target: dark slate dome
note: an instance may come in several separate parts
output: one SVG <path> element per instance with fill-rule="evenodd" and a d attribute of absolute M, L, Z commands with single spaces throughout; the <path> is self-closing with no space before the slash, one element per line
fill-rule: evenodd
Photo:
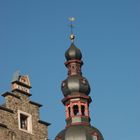
<path fill-rule="evenodd" d="M 97 139 L 100 140 L 104 140 L 102 135 L 98 129 L 94 127 L 90 126 L 77 125 L 73 125 L 73 126 L 68 127 L 60 132 L 56 137 L 55 140 L 95 140 L 94 136 L 97 136 Z"/>
<path fill-rule="evenodd" d="M 74 44 L 75 43 L 71 43 L 71 45 L 67 51 L 66 50 L 65 56 L 68 62 L 68 60 L 71 60 L 76 59 L 81 60 L 82 56 L 82 54 L 80 50 L 80 49 L 77 48 Z"/>
<path fill-rule="evenodd" d="M 64 96 L 70 95 L 74 94 L 78 92 L 78 93 L 82 93 L 88 95 L 90 92 L 90 86 L 86 78 L 85 78 L 80 75 L 72 75 L 70 76 L 65 80 L 62 82 L 61 89 L 63 93 Z"/>

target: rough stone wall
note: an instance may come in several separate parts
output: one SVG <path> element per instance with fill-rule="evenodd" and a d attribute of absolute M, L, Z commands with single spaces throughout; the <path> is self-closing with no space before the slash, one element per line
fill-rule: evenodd
<path fill-rule="evenodd" d="M 19 98 L 16 97 L 11 95 L 7 95 L 5 96 L 6 104 L 4 107 L 0 108 L 0 124 L 2 124 L 6 126 L 4 127 L 0 125 L 0 140 L 44 140 L 48 139 L 48 126 L 45 124 L 39 122 L 40 118 L 39 117 L 39 106 L 35 104 L 30 103 L 28 95 L 26 95 L 22 93 L 15 94 L 19 96 Z M 18 110 L 25 112 L 31 115 L 32 123 L 32 133 L 27 132 L 23 132 L 25 131 L 19 129 L 18 112 Z M 11 93 L 14 94 L 16 93 Z M 10 110 L 7 110 L 8 109 Z"/>
<path fill-rule="evenodd" d="M 8 137 L 8 129 L 0 126 L 0 140 L 10 140 Z"/>

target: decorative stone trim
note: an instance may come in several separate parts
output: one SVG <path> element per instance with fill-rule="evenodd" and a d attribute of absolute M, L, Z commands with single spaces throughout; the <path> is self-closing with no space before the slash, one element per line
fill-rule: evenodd
<path fill-rule="evenodd" d="M 14 113 L 14 111 L 5 107 L 1 106 L 0 105 L 0 109 L 6 111 L 11 112 L 9 113 Z"/>
<path fill-rule="evenodd" d="M 14 97 L 20 99 L 20 97 L 10 92 L 5 92 L 5 93 L 1 95 L 4 97 L 5 97 L 9 95 Z"/>
<path fill-rule="evenodd" d="M 23 83 L 23 82 L 18 81 L 14 81 L 13 83 L 12 81 L 12 84 L 16 83 L 20 85 L 24 86 L 28 88 L 32 88 L 32 87 L 28 85 Z"/>
<path fill-rule="evenodd" d="M 20 110 L 18 110 L 18 122 L 19 130 L 29 133 L 33 134 L 32 133 L 32 118 L 31 114 L 24 112 Z"/>
<path fill-rule="evenodd" d="M 38 103 L 33 101 L 30 101 L 28 102 L 39 107 L 43 106 L 42 105 Z"/>
<path fill-rule="evenodd" d="M 29 93 L 22 90 L 17 89 L 13 89 L 12 92 L 16 92 L 15 91 L 19 92 L 28 96 L 32 96 L 33 95 Z"/>
<path fill-rule="evenodd" d="M 38 122 L 47 126 L 52 125 L 50 123 L 40 120 L 38 120 Z"/>

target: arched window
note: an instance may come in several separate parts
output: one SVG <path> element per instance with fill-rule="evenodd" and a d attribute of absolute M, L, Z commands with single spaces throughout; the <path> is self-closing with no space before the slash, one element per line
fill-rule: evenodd
<path fill-rule="evenodd" d="M 69 118 L 71 115 L 71 110 L 69 106 L 68 108 L 68 112 Z"/>
<path fill-rule="evenodd" d="M 85 115 L 85 106 L 83 105 L 81 105 L 81 111 L 82 115 Z"/>
<path fill-rule="evenodd" d="M 73 111 L 74 115 L 78 115 L 79 113 L 78 105 L 74 105 L 73 107 Z"/>

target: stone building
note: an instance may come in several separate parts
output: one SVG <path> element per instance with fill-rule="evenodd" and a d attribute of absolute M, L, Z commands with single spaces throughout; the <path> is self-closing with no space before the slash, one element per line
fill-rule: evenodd
<path fill-rule="evenodd" d="M 17 73 L 15 73 L 13 80 L 11 84 L 12 90 L 11 92 L 6 92 L 3 94 L 2 95 L 5 99 L 5 103 L 0 106 L 0 140 L 47 140 L 48 138 L 48 126 L 51 125 L 47 122 L 40 120 L 39 113 L 39 109 L 42 105 L 38 103 L 31 101 L 29 97 L 31 96 L 30 91 L 31 86 L 30 83 L 29 77 L 26 75 L 20 75 Z"/>

